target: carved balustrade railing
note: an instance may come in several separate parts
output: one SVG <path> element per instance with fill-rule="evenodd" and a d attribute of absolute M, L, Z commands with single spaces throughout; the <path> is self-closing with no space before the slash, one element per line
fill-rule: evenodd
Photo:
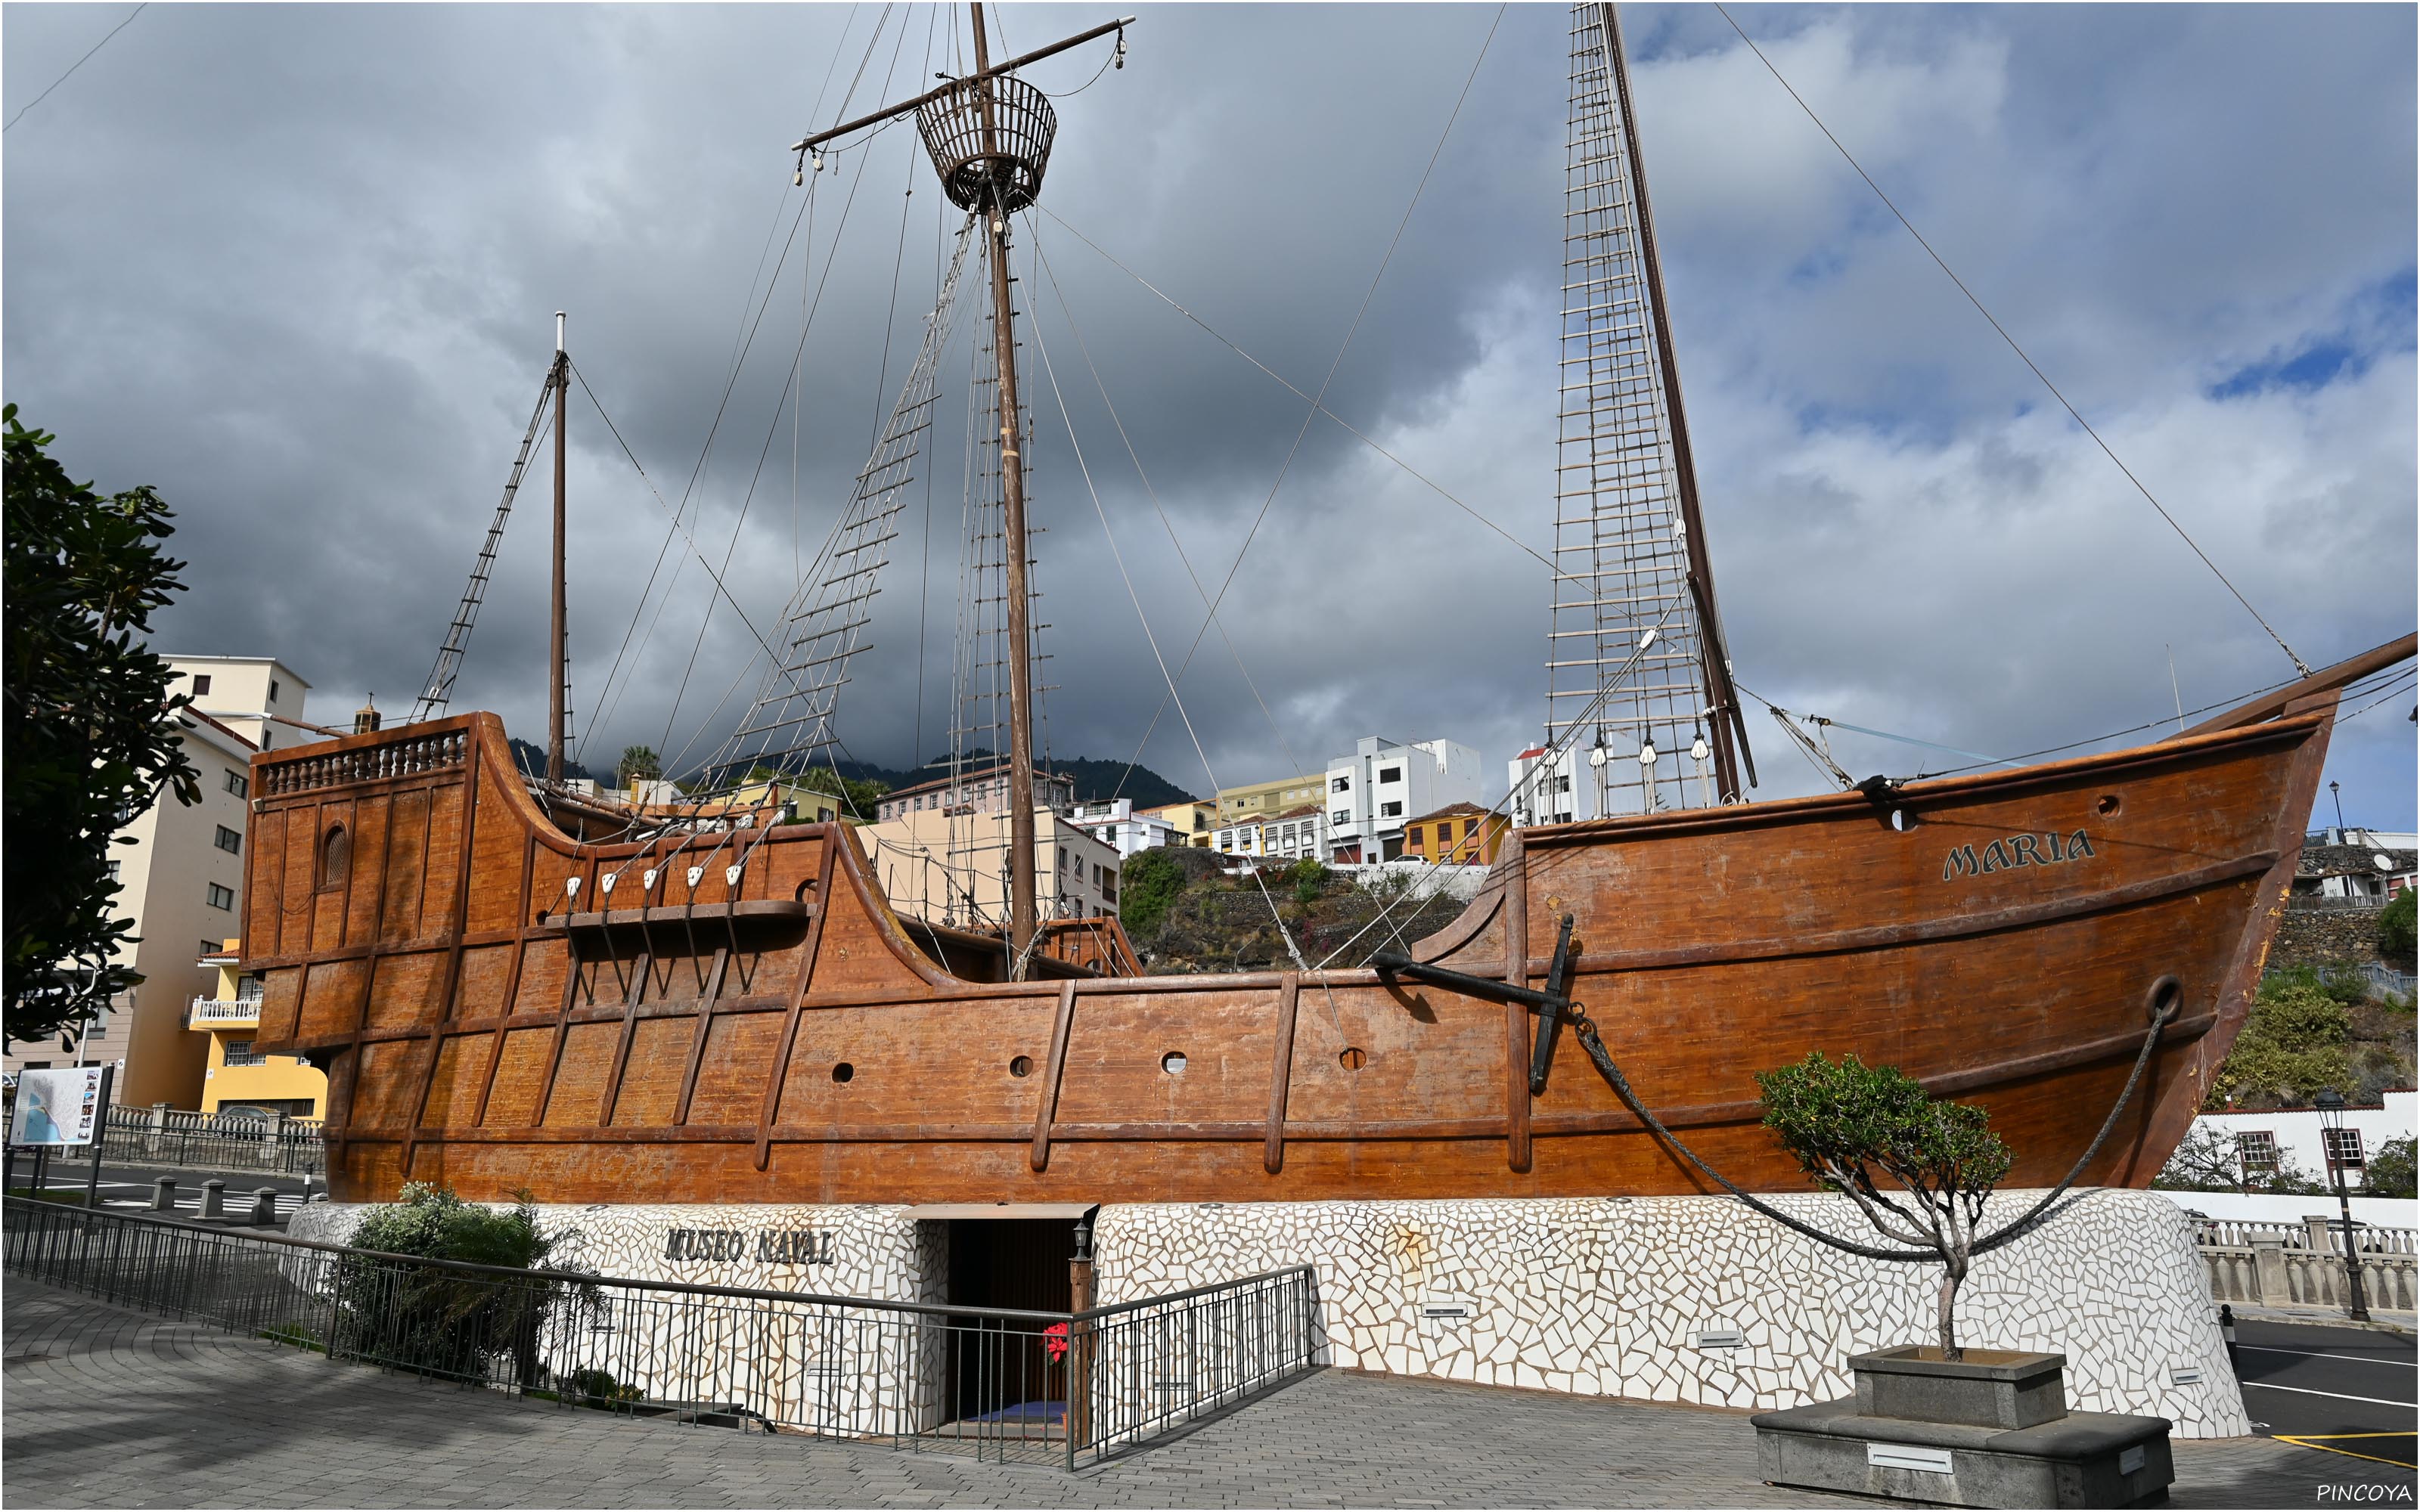
<path fill-rule="evenodd" d="M 453 730 L 392 741 L 373 746 L 284 760 L 265 765 L 259 775 L 259 791 L 263 796 L 276 796 L 349 784 L 444 770 L 460 766 L 467 757 L 469 739 L 466 731 Z"/>

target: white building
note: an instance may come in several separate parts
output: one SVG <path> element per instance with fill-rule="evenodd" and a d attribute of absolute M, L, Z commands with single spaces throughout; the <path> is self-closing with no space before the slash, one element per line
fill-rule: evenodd
<path fill-rule="evenodd" d="M 5 1071 L 117 1061 L 123 1065 L 113 1096 L 122 1105 L 200 1107 L 209 1038 L 186 1032 L 187 1007 L 215 990 L 215 973 L 196 963 L 240 935 L 252 740 L 212 715 L 187 708 L 178 716 L 182 751 L 199 775 L 200 801 L 187 807 L 167 793 L 120 831 L 109 856 L 120 886 L 112 915 L 132 919 L 135 943 L 117 958 L 144 977 L 63 1047 L 58 1040 L 7 1046 Z M 235 702 L 254 707 L 253 729 L 271 739 L 302 714 L 302 683 L 271 658 L 168 657 L 171 694 L 193 691 L 207 704 L 233 683 Z"/>
<path fill-rule="evenodd" d="M 1069 822 L 1112 847 L 1121 858 L 1144 851 L 1182 842 L 1175 825 L 1165 815 L 1150 811 L 1136 813 L 1131 799 L 1117 799 L 1077 804 L 1069 812 Z"/>
<path fill-rule="evenodd" d="M 1306 858 L 1325 860 L 1327 856 L 1327 815 L 1315 802 L 1271 815 L 1245 819 L 1222 825 L 1212 834 L 1212 848 L 1223 854 L 1278 860 L 1281 864 Z"/>
<path fill-rule="evenodd" d="M 1509 815 L 1515 827 L 1599 818 L 1602 785 L 1587 779 L 1581 752 L 1572 748 L 1549 754 L 1545 747 L 1535 747 L 1523 750 L 1508 764 Z"/>
<path fill-rule="evenodd" d="M 2195 1120 L 2195 1129 L 2213 1131 L 2235 1143 L 2239 1168 L 2253 1176 L 2273 1173 L 2283 1165 L 2333 1187 L 2332 1166 L 2342 1166 L 2346 1187 L 2358 1193 L 2368 1159 L 2385 1142 L 2415 1135 L 2415 1091 L 2409 1089 L 2384 1091 L 2380 1105 L 2347 1107 L 2342 1125 L 2331 1141 L 2318 1112 L 2306 1107 L 2255 1111 L 2203 1112 Z"/>
<path fill-rule="evenodd" d="M 309 684 L 275 658 L 211 656 L 164 656 L 172 672 L 169 694 L 192 693 L 194 710 L 219 722 L 261 750 L 311 742 L 345 733 L 310 723 L 302 718 Z"/>
<path fill-rule="evenodd" d="M 1455 802 L 1484 803 L 1481 759 L 1476 751 L 1443 738 L 1404 745 L 1374 736 L 1362 738 L 1351 755 L 1331 759 L 1326 771 L 1325 858 L 1342 864 L 1399 859 L 1403 854 L 1404 827 L 1409 817 L 1429 813 Z"/>

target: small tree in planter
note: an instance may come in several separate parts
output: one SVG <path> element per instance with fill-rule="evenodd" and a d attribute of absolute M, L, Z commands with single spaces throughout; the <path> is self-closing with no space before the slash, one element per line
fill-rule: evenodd
<path fill-rule="evenodd" d="M 1852 1054 L 1835 1062 L 1812 1051 L 1803 1062 L 1758 1073 L 1765 1125 L 1821 1188 L 1848 1195 L 1870 1225 L 1889 1240 L 1937 1254 L 1946 1268 L 1936 1304 L 1939 1343 L 1945 1360 L 1963 1359 L 1953 1323 L 1957 1292 L 1968 1272 L 1986 1200 L 2014 1162 L 2010 1151 L 1987 1127 L 1988 1116 L 1979 1108 L 1932 1100 L 1915 1080 L 1891 1067 L 1869 1067 Z M 1885 1191 L 1881 1177 L 1898 1189 Z"/>

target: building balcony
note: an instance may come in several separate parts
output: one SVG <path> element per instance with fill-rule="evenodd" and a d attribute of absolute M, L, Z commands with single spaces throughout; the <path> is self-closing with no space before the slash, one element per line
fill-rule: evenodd
<path fill-rule="evenodd" d="M 188 1029 L 209 1029 L 256 1026 L 259 1020 L 260 1001 L 256 998 L 241 998 L 231 1000 L 197 997 L 190 1004 L 187 1021 Z"/>

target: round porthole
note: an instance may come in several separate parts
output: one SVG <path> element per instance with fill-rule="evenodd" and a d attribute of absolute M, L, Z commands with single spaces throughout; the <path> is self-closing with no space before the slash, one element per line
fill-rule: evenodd
<path fill-rule="evenodd" d="M 850 1082 L 854 1075 L 854 1066 L 847 1062 L 841 1062 L 834 1065 L 831 1072 L 831 1078 L 835 1083 L 844 1084 Z"/>
<path fill-rule="evenodd" d="M 2118 813 L 2122 808 L 2122 797 L 2116 794 L 2105 794 L 2099 798 L 2095 806 L 2097 812 L 2103 816 L 2113 816 Z"/>
<path fill-rule="evenodd" d="M 1031 1075 L 1032 1063 L 1031 1057 L 1020 1055 L 1016 1057 L 1009 1062 L 1008 1069 L 1011 1075 L 1021 1078 Z"/>
<path fill-rule="evenodd" d="M 1341 1066 L 1349 1072 L 1357 1072 L 1365 1066 L 1367 1058 L 1365 1051 L 1358 1047 L 1346 1047 L 1339 1057 Z"/>
<path fill-rule="evenodd" d="M 1892 828 L 1897 832 L 1905 833 L 1916 827 L 1918 822 L 1916 815 L 1911 810 L 1900 809 L 1892 811 L 1889 822 Z"/>
<path fill-rule="evenodd" d="M 1184 1073 L 1187 1064 L 1187 1057 L 1182 1051 L 1171 1051 L 1164 1055 L 1160 1063 L 1164 1072 L 1171 1075 Z"/>

